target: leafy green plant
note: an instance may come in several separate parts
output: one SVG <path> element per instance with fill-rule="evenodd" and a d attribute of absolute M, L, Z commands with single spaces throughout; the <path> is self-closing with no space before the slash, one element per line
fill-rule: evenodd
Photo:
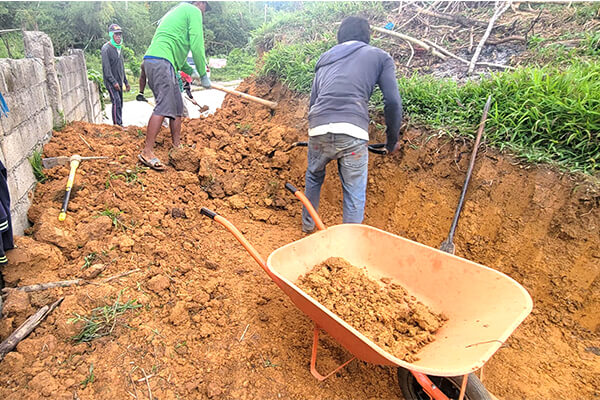
<path fill-rule="evenodd" d="M 123 214 L 123 211 L 117 211 L 108 208 L 100 212 L 98 216 L 108 216 L 111 220 L 113 225 L 116 229 L 120 229 L 124 231 L 125 229 L 129 229 L 132 230 L 135 228 L 132 226 L 124 223 L 121 218 L 121 214 Z"/>
<path fill-rule="evenodd" d="M 45 182 L 47 180 L 47 176 L 44 174 L 43 169 L 42 158 L 41 156 L 43 151 L 39 150 L 40 151 L 34 151 L 32 155 L 29 159 L 30 164 L 32 167 L 34 175 L 37 181 L 41 183 Z"/>
<path fill-rule="evenodd" d="M 68 320 L 69 323 L 76 323 L 83 320 L 85 324 L 80 333 L 72 337 L 72 340 L 79 343 L 84 342 L 89 342 L 95 339 L 112 334 L 118 322 L 119 317 L 130 311 L 143 307 L 135 300 L 130 300 L 125 303 L 120 302 L 122 292 L 120 292 L 114 304 L 101 307 L 94 308 L 89 315 L 85 316 L 74 312 L 74 317 Z"/>
<path fill-rule="evenodd" d="M 81 269 L 85 269 L 89 268 L 96 259 L 97 257 L 97 253 L 95 252 L 93 252 L 84 257 L 84 264 L 81 268 Z"/>
<path fill-rule="evenodd" d="M 105 95 L 107 94 L 107 90 L 104 85 L 102 74 L 94 69 L 88 68 L 87 73 L 88 71 L 88 79 L 95 83 L 98 87 L 99 91 L 99 96 L 102 110 L 106 109 L 105 108 Z M 100 67 L 101 69 L 101 64 Z"/>
<path fill-rule="evenodd" d="M 87 377 L 81 382 L 80 383 L 80 384 L 84 390 L 85 389 L 89 383 L 93 383 L 95 379 L 94 372 L 94 365 L 95 364 L 91 363 L 89 368 L 89 372 Z"/>

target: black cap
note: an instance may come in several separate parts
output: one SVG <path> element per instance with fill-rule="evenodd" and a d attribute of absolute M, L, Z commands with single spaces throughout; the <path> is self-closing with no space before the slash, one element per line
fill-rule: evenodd
<path fill-rule="evenodd" d="M 118 33 L 122 33 L 122 28 L 117 24 L 111 24 L 109 27 L 109 32 Z"/>

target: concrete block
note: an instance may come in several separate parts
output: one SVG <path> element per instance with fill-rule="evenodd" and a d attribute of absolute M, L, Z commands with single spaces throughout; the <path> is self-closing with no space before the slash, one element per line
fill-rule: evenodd
<path fill-rule="evenodd" d="M 7 104 L 9 111 L 6 116 L 1 117 L 0 122 L 5 135 L 9 135 L 12 131 L 15 126 L 17 126 L 20 121 L 20 116 L 18 112 L 18 107 L 15 100 L 16 98 L 12 92 L 2 92 L 4 98 Z"/>
<path fill-rule="evenodd" d="M 13 231 L 13 235 L 19 235 L 19 236 L 24 234 L 24 230 L 30 226 L 27 216 L 27 212 L 31 204 L 31 199 L 27 196 L 21 199 L 13 205 L 11 202 L 11 219 Z"/>
<path fill-rule="evenodd" d="M 33 64 L 33 69 L 32 67 L 33 73 L 32 79 L 37 85 L 37 83 L 44 82 L 46 78 L 46 74 L 42 60 L 37 58 L 32 58 Z"/>
<path fill-rule="evenodd" d="M 4 60 L 0 60 L 0 92 L 4 94 L 8 91 L 4 77 L 5 73 L 9 70 L 8 62 L 7 64 Z"/>
<path fill-rule="evenodd" d="M 18 190 L 16 181 L 13 174 L 11 173 L 7 173 L 7 182 L 9 193 L 11 204 L 11 208 L 12 208 L 14 204 L 18 202 L 19 199 L 18 194 Z"/>
<path fill-rule="evenodd" d="M 40 139 L 38 136 L 40 131 L 37 125 L 37 116 L 34 115 L 28 120 L 23 123 L 19 128 L 19 134 L 21 137 L 21 143 L 23 152 L 21 156 L 26 156 L 30 154 L 36 146 Z"/>
<path fill-rule="evenodd" d="M 5 157 L 5 167 L 9 170 L 15 168 L 22 159 L 26 153 L 26 151 L 23 147 L 22 139 L 20 134 L 18 130 L 11 133 L 13 134 L 5 136 L 1 144 L 2 150 Z"/>
<path fill-rule="evenodd" d="M 30 90 L 30 95 L 32 99 L 34 105 L 33 109 L 36 112 L 43 109 L 49 105 L 46 100 L 45 89 L 45 85 L 38 84 L 31 87 Z"/>
<path fill-rule="evenodd" d="M 11 173 L 13 174 L 16 183 L 17 191 L 17 198 L 21 199 L 24 196 L 34 187 L 37 182 L 33 173 L 33 170 L 30 164 L 28 159 L 25 158 Z"/>

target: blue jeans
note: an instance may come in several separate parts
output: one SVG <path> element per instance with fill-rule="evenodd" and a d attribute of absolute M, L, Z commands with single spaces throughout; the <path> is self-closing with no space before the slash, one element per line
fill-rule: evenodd
<path fill-rule="evenodd" d="M 343 223 L 363 223 L 368 169 L 368 158 L 367 141 L 344 134 L 328 133 L 327 134 L 309 137 L 308 148 L 308 166 L 305 176 L 305 194 L 314 207 L 318 211 L 321 187 L 325 178 L 326 166 L 331 160 L 338 160 L 338 170 L 343 190 Z M 302 217 L 302 230 L 309 233 L 315 229 L 315 223 L 303 206 Z"/>

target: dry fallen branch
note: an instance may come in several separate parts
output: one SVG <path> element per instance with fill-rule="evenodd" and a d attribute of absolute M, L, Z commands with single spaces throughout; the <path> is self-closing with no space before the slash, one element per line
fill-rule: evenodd
<path fill-rule="evenodd" d="M 31 316 L 20 326 L 6 339 L 0 344 L 0 362 L 4 359 L 5 355 L 14 349 L 20 341 L 27 337 L 62 301 L 65 298 L 60 298 L 59 300 L 49 305 L 44 306 Z"/>
<path fill-rule="evenodd" d="M 448 57 L 441 53 L 431 46 L 424 42 L 420 40 L 407 35 L 392 31 L 377 27 L 372 27 L 372 29 L 378 32 L 387 34 L 413 43 L 421 47 L 430 52 L 434 55 L 444 60 Z"/>
<path fill-rule="evenodd" d="M 493 39 L 489 39 L 488 38 L 487 43 L 492 45 L 496 45 L 504 43 L 511 41 L 520 41 L 525 42 L 527 38 L 520 36 L 509 36 L 507 37 L 495 40 Z"/>
<path fill-rule="evenodd" d="M 435 48 L 449 56 L 458 60 L 466 64 L 471 63 L 467 60 L 434 43 L 426 39 L 423 39 L 425 42 Z M 480 62 L 482 61 L 476 63 L 476 65 L 485 66 L 489 67 L 505 69 L 514 70 L 515 68 L 510 66 L 499 64 L 487 62 Z"/>
<path fill-rule="evenodd" d="M 13 288 L 9 287 L 3 288 L 1 292 L 7 293 L 13 290 L 17 290 L 27 292 L 41 291 L 53 288 L 62 287 L 66 287 L 75 285 L 96 284 L 96 282 L 79 279 L 74 279 L 76 280 L 71 280 L 52 282 L 25 286 Z M 140 268 L 132 270 L 126 271 L 112 276 L 101 281 L 100 283 L 107 283 L 111 281 L 131 274 L 140 271 Z"/>
<path fill-rule="evenodd" d="M 486 28 L 488 24 L 480 21 L 471 19 L 460 15 L 453 15 L 440 13 L 430 10 L 421 8 L 415 4 L 412 4 L 420 13 L 442 19 L 455 22 L 467 27 L 475 26 L 483 28 Z"/>
<path fill-rule="evenodd" d="M 500 6 L 498 2 L 495 11 L 489 22 L 486 30 L 478 45 L 472 58 L 469 65 L 468 74 L 472 74 L 474 70 L 477 60 L 482 49 L 493 28 L 495 21 L 509 8 L 512 3 L 512 0 L 507 0 L 504 5 Z"/>

